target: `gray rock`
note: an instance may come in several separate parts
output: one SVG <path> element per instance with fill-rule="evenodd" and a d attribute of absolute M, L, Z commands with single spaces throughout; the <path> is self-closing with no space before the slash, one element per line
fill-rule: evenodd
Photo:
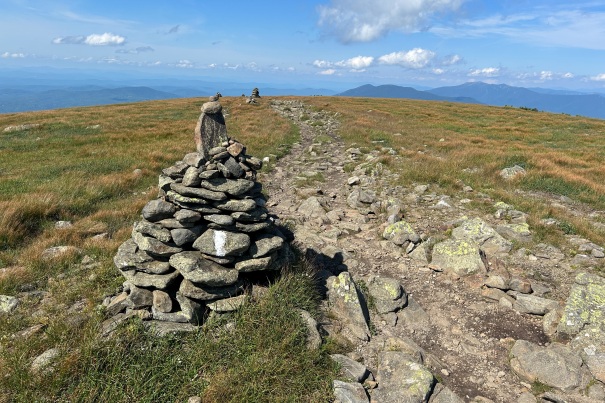
<path fill-rule="evenodd" d="M 231 177 L 238 178 L 240 178 L 246 174 L 240 165 L 233 157 L 229 157 L 223 164 L 226 169 L 229 173 Z"/>
<path fill-rule="evenodd" d="M 519 397 L 516 403 L 537 403 L 536 397 L 531 393 L 529 392 L 523 392 Z"/>
<path fill-rule="evenodd" d="M 505 168 L 500 171 L 500 175 L 503 179 L 508 181 L 517 178 L 517 177 L 526 175 L 526 172 L 524 168 L 518 165 L 514 165 L 513 167 L 509 167 Z"/>
<path fill-rule="evenodd" d="M 441 386 L 441 388 L 439 384 L 435 386 L 435 389 L 430 398 L 429 403 L 464 403 L 464 400 L 455 394 L 452 390 L 447 387 Z"/>
<path fill-rule="evenodd" d="M 373 277 L 368 282 L 368 291 L 373 298 L 376 309 L 379 314 L 385 314 L 391 312 L 395 312 L 404 307 L 407 303 L 407 295 L 403 288 L 397 280 L 391 278 L 381 277 Z"/>
<path fill-rule="evenodd" d="M 226 125 L 222 112 L 221 113 L 222 108 L 219 102 L 210 102 L 203 105 L 211 104 L 206 107 L 202 106 L 202 112 L 195 129 L 194 139 L 196 144 L 197 150 L 204 159 L 209 160 L 210 156 L 209 150 L 220 145 L 224 142 L 228 141 Z"/>
<path fill-rule="evenodd" d="M 367 393 L 362 385 L 358 383 L 350 383 L 344 382 L 337 380 L 333 380 L 333 386 L 334 396 L 335 398 L 334 403 L 368 403 L 369 399 Z"/>
<path fill-rule="evenodd" d="M 219 171 L 215 169 L 209 170 L 211 169 L 206 169 L 206 170 L 200 173 L 199 175 L 200 179 L 205 180 L 216 178 L 220 176 L 220 171 Z"/>
<path fill-rule="evenodd" d="M 186 187 L 196 187 L 200 185 L 201 180 L 199 176 L 200 172 L 199 171 L 196 167 L 189 167 L 185 173 L 182 180 L 182 185 Z"/>
<path fill-rule="evenodd" d="M 524 294 L 528 294 L 532 292 L 532 285 L 530 281 L 523 279 L 515 277 L 511 278 L 508 285 L 511 290 L 519 292 Z"/>
<path fill-rule="evenodd" d="M 544 348 L 530 342 L 523 340 L 517 340 L 511 350 L 511 367 L 515 373 L 529 382 L 538 381 L 549 386 L 557 388 L 565 391 L 570 391 L 581 386 L 588 381 L 586 370 L 583 366 L 582 359 L 569 348 L 559 343 L 554 343 L 549 346 Z"/>
<path fill-rule="evenodd" d="M 436 244 L 433 249 L 431 264 L 440 268 L 445 271 L 452 272 L 459 276 L 464 276 L 476 273 L 480 273 L 485 271 L 485 267 L 481 258 L 480 249 L 475 243 L 460 239 L 452 239 Z"/>
<path fill-rule="evenodd" d="M 306 340 L 307 344 L 307 349 L 312 350 L 316 350 L 320 348 L 322 341 L 321 335 L 318 330 L 318 325 L 314 318 L 306 310 L 299 309 L 298 311 L 303 321 L 307 328 L 307 336 Z"/>
<path fill-rule="evenodd" d="M 425 328 L 430 322 L 429 316 L 423 308 L 412 298 L 408 296 L 408 302 L 406 307 L 397 313 L 399 321 L 407 328 L 418 330 Z"/>
<path fill-rule="evenodd" d="M 266 270 L 272 270 L 274 267 L 275 257 L 276 256 L 272 255 L 267 257 L 248 259 L 240 261 L 235 264 L 235 269 L 239 272 L 252 272 Z"/>
<path fill-rule="evenodd" d="M 507 239 L 515 241 L 521 243 L 531 242 L 532 238 L 531 232 L 529 229 L 529 225 L 525 223 L 520 223 L 514 224 L 504 224 L 496 226 L 496 231 L 501 235 Z"/>
<path fill-rule="evenodd" d="M 133 230 L 132 233 L 132 238 L 138 247 L 140 249 L 154 256 L 166 257 L 170 256 L 175 253 L 181 252 L 183 250 L 178 247 L 164 243 L 154 238 L 146 236 L 138 232 Z"/>
<path fill-rule="evenodd" d="M 4 295 L 0 295 L 0 314 L 9 314 L 13 312 L 18 306 L 19 305 L 19 301 L 16 297 Z"/>
<path fill-rule="evenodd" d="M 197 198 L 214 201 L 222 201 L 227 199 L 228 197 L 225 193 L 209 190 L 203 187 L 188 187 L 178 183 L 172 183 L 170 186 L 172 190 L 183 196 Z"/>
<path fill-rule="evenodd" d="M 60 350 L 57 348 L 52 348 L 45 351 L 34 359 L 31 365 L 30 370 L 34 373 L 39 373 L 46 372 L 44 373 L 52 372 L 53 368 L 53 363 L 57 360 L 60 355 Z"/>
<path fill-rule="evenodd" d="M 160 221 L 160 220 L 172 217 L 176 211 L 176 207 L 172 204 L 160 199 L 156 199 L 151 201 L 146 204 L 142 210 L 142 214 L 145 219 L 152 222 Z"/>
<path fill-rule="evenodd" d="M 221 226 L 230 226 L 234 224 L 235 222 L 234 218 L 232 216 L 223 214 L 213 214 L 211 215 L 206 215 L 205 214 L 204 219 L 210 222 L 217 224 Z"/>
<path fill-rule="evenodd" d="M 71 221 L 56 221 L 54 227 L 56 228 L 54 229 L 59 229 L 59 230 L 71 228 L 73 227 L 73 225 Z"/>
<path fill-rule="evenodd" d="M 279 250 L 283 247 L 284 241 L 281 237 L 269 234 L 263 234 L 255 239 L 250 245 L 249 254 L 254 258 L 262 257 Z"/>
<path fill-rule="evenodd" d="M 502 290 L 508 290 L 509 288 L 509 282 L 501 276 L 499 275 L 488 275 L 487 279 L 484 280 L 484 285 L 491 288 L 496 288 Z"/>
<path fill-rule="evenodd" d="M 352 278 L 348 272 L 341 272 L 338 277 L 333 276 L 327 279 L 328 297 L 328 304 L 330 311 L 345 327 L 342 335 L 353 341 L 359 340 L 366 341 L 370 339 L 370 333 L 366 319 L 367 307 Z"/>
<path fill-rule="evenodd" d="M 340 354 L 330 354 L 330 358 L 336 362 L 340 365 L 340 373 L 339 375 L 343 377 L 347 380 L 354 382 L 363 383 L 370 373 L 366 367 L 362 364 L 344 355 Z"/>
<path fill-rule="evenodd" d="M 433 376 L 429 370 L 421 364 L 411 361 L 406 354 L 398 351 L 385 351 L 380 354 L 377 375 L 377 380 L 380 387 L 373 392 L 372 398 L 382 403 L 419 403 L 427 401 L 434 385 L 435 381 Z"/>
<path fill-rule="evenodd" d="M 376 195 L 374 191 L 359 188 L 355 188 L 349 195 L 347 199 L 347 204 L 352 208 L 368 208 L 370 204 L 374 203 L 376 200 Z"/>
<path fill-rule="evenodd" d="M 220 287 L 213 287 L 202 284 L 195 284 L 184 278 L 180 285 L 179 292 L 182 295 L 196 300 L 209 301 L 224 298 L 228 298 L 236 296 L 243 292 L 243 283 L 239 281 L 231 285 Z"/>
<path fill-rule="evenodd" d="M 202 181 L 200 186 L 212 191 L 225 193 L 229 194 L 233 196 L 241 196 L 252 190 L 255 186 L 255 182 L 245 179 L 234 179 L 220 178 L 220 177 Z"/>
<path fill-rule="evenodd" d="M 232 312 L 237 310 L 248 300 L 248 296 L 244 294 L 241 295 L 214 301 L 207 304 L 207 307 L 211 310 L 218 313 L 223 313 Z"/>
<path fill-rule="evenodd" d="M 537 315 L 544 315 L 551 310 L 558 308 L 558 304 L 556 301 L 531 295 L 518 294 L 515 302 L 512 308 L 522 313 L 527 313 Z"/>
<path fill-rule="evenodd" d="M 158 312 L 167 313 L 171 312 L 173 308 L 172 300 L 168 293 L 160 290 L 154 290 L 152 293 L 152 305 L 154 309 Z"/>
<path fill-rule="evenodd" d="M 596 275 L 582 272 L 578 274 L 576 277 L 565 306 L 563 315 L 558 326 L 558 334 L 562 337 L 567 338 L 571 338 L 577 334 L 586 327 L 600 328 L 605 330 L 605 315 L 603 309 L 605 298 L 605 278 Z"/>
<path fill-rule="evenodd" d="M 163 274 L 169 271 L 170 269 L 168 262 L 158 261 L 145 252 L 139 249 L 135 242 L 130 238 L 119 247 L 114 259 L 114 263 L 117 268 L 121 270 L 136 270 L 153 274 Z"/>
<path fill-rule="evenodd" d="M 390 225 L 386 227 L 382 234 L 383 238 L 389 240 L 395 244 L 401 246 L 405 245 L 409 242 L 414 243 L 420 242 L 420 238 L 411 225 L 406 221 L 402 220 Z"/>
<path fill-rule="evenodd" d="M 246 233 L 253 233 L 268 230 L 274 225 L 269 220 L 265 220 L 267 221 L 256 223 L 244 223 L 236 222 L 235 229 L 238 231 Z"/>
<path fill-rule="evenodd" d="M 312 196 L 303 201 L 297 209 L 298 213 L 302 215 L 305 219 L 310 220 L 319 218 L 320 219 L 326 218 L 326 212 L 322 205 L 317 197 Z"/>
<path fill-rule="evenodd" d="M 181 273 L 185 279 L 197 283 L 215 287 L 227 286 L 235 283 L 238 279 L 238 271 L 234 269 L 230 269 L 203 258 L 199 252 L 190 251 L 186 251 L 171 256 L 169 261 L 171 266 Z"/>
<path fill-rule="evenodd" d="M 587 393 L 588 397 L 592 399 L 596 402 L 601 402 L 605 401 L 605 388 L 604 386 L 597 383 L 594 384 L 588 387 Z"/>
<path fill-rule="evenodd" d="M 124 291 L 118 295 L 111 299 L 110 303 L 106 306 L 106 311 L 109 316 L 114 316 L 124 311 L 128 308 L 133 308 L 134 306 L 133 302 L 128 298 L 128 293 Z"/>
<path fill-rule="evenodd" d="M 150 236 L 162 242 L 166 243 L 171 241 L 170 231 L 157 224 L 145 220 L 134 222 L 134 230 L 142 234 Z"/>
<path fill-rule="evenodd" d="M 231 217 L 233 217 L 236 221 L 245 223 L 258 222 L 263 221 L 267 219 L 267 212 L 266 208 L 262 207 L 258 207 L 248 212 L 237 212 L 231 213 Z"/>
<path fill-rule="evenodd" d="M 428 257 L 428 251 L 426 246 L 422 243 L 421 243 L 411 251 L 408 255 L 409 257 L 420 265 L 424 265 L 425 266 L 429 264 Z"/>
<path fill-rule="evenodd" d="M 226 231 L 221 231 L 212 229 L 208 229 L 193 243 L 193 247 L 203 253 L 219 257 L 230 256 L 240 256 L 246 252 L 250 246 L 250 237 L 245 234 Z"/>
<path fill-rule="evenodd" d="M 195 325 L 188 323 L 162 322 L 153 320 L 155 321 L 144 322 L 144 323 L 151 333 L 159 337 L 164 337 L 168 335 L 172 335 L 182 333 L 190 333 L 198 331 L 199 327 Z"/>
<path fill-rule="evenodd" d="M 178 271 L 171 272 L 164 274 L 150 274 L 134 270 L 122 270 L 121 273 L 126 279 L 130 283 L 138 287 L 148 288 L 165 289 L 175 282 L 181 277 Z"/>
<path fill-rule="evenodd" d="M 496 254 L 502 254 L 510 252 L 512 248 L 512 243 L 504 238 L 480 218 L 472 218 L 464 221 L 452 231 L 452 237 L 457 240 L 464 240 L 477 244 L 487 255 Z"/>
<path fill-rule="evenodd" d="M 205 162 L 203 157 L 198 153 L 196 152 L 192 152 L 194 153 L 189 153 L 184 156 L 183 161 L 184 162 L 189 166 L 199 168 Z"/>
<path fill-rule="evenodd" d="M 189 165 L 181 161 L 177 161 L 173 166 L 166 168 L 165 167 L 162 171 L 163 174 L 175 179 L 181 178 L 189 167 Z"/>
<path fill-rule="evenodd" d="M 152 308 L 152 315 L 154 320 L 183 323 L 192 323 L 196 324 L 200 322 L 202 318 L 203 309 L 202 305 L 177 293 L 176 297 L 182 311 L 171 312 L 167 313 L 156 310 L 154 305 Z"/>
<path fill-rule="evenodd" d="M 152 291 L 142 288 L 134 286 L 136 285 L 131 285 L 129 294 L 128 298 L 132 303 L 132 309 L 139 309 L 149 307 L 153 304 L 153 296 Z"/>
<path fill-rule="evenodd" d="M 165 192 L 169 190 L 170 190 L 170 184 L 175 182 L 176 180 L 168 176 L 164 175 L 159 175 L 158 181 L 159 195 L 161 197 L 165 196 Z"/>
<path fill-rule="evenodd" d="M 195 223 L 201 219 L 202 215 L 198 212 L 186 209 L 181 209 L 174 214 L 174 218 L 181 223 Z"/>
<path fill-rule="evenodd" d="M 202 230 L 201 226 L 196 228 L 186 229 L 187 228 L 179 229 L 174 229 L 170 231 L 171 236 L 173 239 L 175 245 L 179 247 L 188 244 L 193 243 L 199 236 Z"/>
<path fill-rule="evenodd" d="M 237 200 L 231 199 L 233 200 L 229 200 L 222 202 L 215 202 L 213 206 L 223 211 L 236 212 L 249 212 L 253 210 L 257 207 L 255 200 L 247 199 Z"/>
<path fill-rule="evenodd" d="M 195 211 L 199 211 L 198 209 L 191 207 L 186 206 L 188 205 L 199 205 L 203 206 L 210 207 L 210 201 L 202 198 L 191 197 L 189 196 L 184 196 L 178 193 L 173 190 L 166 191 L 166 198 L 170 201 L 179 206 L 188 208 Z"/>
<path fill-rule="evenodd" d="M 57 246 L 48 248 L 43 251 L 41 255 L 41 259 L 45 261 L 51 260 L 62 257 L 67 255 L 80 253 L 81 251 L 80 249 L 74 246 L 68 245 Z"/>

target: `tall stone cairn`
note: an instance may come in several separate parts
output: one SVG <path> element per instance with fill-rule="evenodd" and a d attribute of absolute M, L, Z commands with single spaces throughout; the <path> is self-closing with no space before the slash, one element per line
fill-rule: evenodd
<path fill-rule="evenodd" d="M 247 155 L 244 145 L 228 137 L 221 106 L 215 95 L 211 101 L 203 104 L 195 132 L 196 152 L 190 153 L 170 167 L 163 169 L 159 179 L 159 197 L 147 203 L 143 209 L 140 220 L 134 223 L 132 237 L 120 246 L 114 258 L 114 263 L 126 280 L 123 293 L 108 303 L 108 312 L 112 315 L 136 311 L 142 318 L 162 321 L 200 324 L 211 311 L 222 313 L 237 309 L 245 299 L 244 291 L 249 284 L 253 272 L 278 270 L 285 265 L 291 255 L 287 239 L 274 224 L 266 209 L 261 184 L 256 181 L 256 172 L 262 165 L 260 159 Z"/>

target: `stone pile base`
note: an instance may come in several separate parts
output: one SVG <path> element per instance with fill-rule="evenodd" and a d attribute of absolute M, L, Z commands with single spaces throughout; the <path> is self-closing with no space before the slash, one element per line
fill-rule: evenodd
<path fill-rule="evenodd" d="M 183 160 L 164 170 L 159 178 L 160 198 L 151 201 L 143 208 L 141 220 L 134 224 L 131 238 L 120 246 L 113 262 L 126 279 L 123 293 L 109 302 L 107 308 L 110 315 L 135 311 L 144 318 L 162 321 L 199 324 L 212 311 L 219 313 L 233 311 L 241 305 L 245 298 L 243 293 L 251 277 L 250 273 L 279 270 L 288 260 L 291 255 L 287 239 L 273 223 L 265 206 L 265 200 L 261 193 L 262 187 L 255 179 L 257 169 L 261 169 L 261 161 L 245 154 L 245 147 L 232 139 L 209 151 L 208 161 L 199 153 L 188 153 Z"/>

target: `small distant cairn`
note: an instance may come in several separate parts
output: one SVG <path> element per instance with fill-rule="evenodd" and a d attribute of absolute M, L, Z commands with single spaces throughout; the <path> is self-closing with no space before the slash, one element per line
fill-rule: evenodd
<path fill-rule="evenodd" d="M 136 315 L 146 320 L 199 325 L 212 312 L 219 314 L 236 310 L 246 299 L 245 289 L 249 289 L 257 272 L 280 270 L 291 257 L 288 241 L 269 216 L 261 190 L 263 186 L 256 181 L 256 172 L 263 165 L 259 159 L 246 154 L 246 146 L 228 137 L 219 97 L 215 95 L 203 105 L 194 136 L 197 152 L 190 153 L 170 167 L 163 169 L 159 179 L 159 196 L 144 206 L 140 220 L 134 223 L 131 237 L 120 246 L 114 258 L 114 263 L 126 280 L 122 294 L 105 301 L 109 315 L 128 317 Z"/>
<path fill-rule="evenodd" d="M 259 89 L 255 87 L 252 91 L 251 95 L 250 96 L 247 100 L 246 103 L 255 103 L 257 102 L 256 99 L 260 98 Z"/>

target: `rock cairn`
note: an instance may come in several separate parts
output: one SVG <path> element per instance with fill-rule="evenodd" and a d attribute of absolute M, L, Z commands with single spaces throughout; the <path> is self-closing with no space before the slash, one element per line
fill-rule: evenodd
<path fill-rule="evenodd" d="M 260 98 L 259 89 L 255 87 L 252 91 L 251 96 L 253 98 Z"/>
<path fill-rule="evenodd" d="M 211 312 L 221 313 L 236 310 L 246 299 L 245 291 L 249 286 L 254 272 L 279 270 L 290 257 L 288 240 L 274 224 L 265 206 L 265 200 L 261 193 L 262 185 L 256 181 L 256 172 L 263 165 L 260 160 L 246 154 L 246 146 L 233 139 L 229 139 L 220 103 L 214 95 L 210 101 L 203 104 L 195 132 L 196 152 L 190 153 L 170 167 L 164 169 L 159 177 L 159 197 L 147 203 L 143 209 L 141 219 L 133 224 L 132 237 L 122 244 L 114 258 L 114 263 L 126 280 L 123 293 L 113 298 L 106 306 L 110 315 L 138 315 L 144 318 L 160 321 L 199 324 Z"/>

